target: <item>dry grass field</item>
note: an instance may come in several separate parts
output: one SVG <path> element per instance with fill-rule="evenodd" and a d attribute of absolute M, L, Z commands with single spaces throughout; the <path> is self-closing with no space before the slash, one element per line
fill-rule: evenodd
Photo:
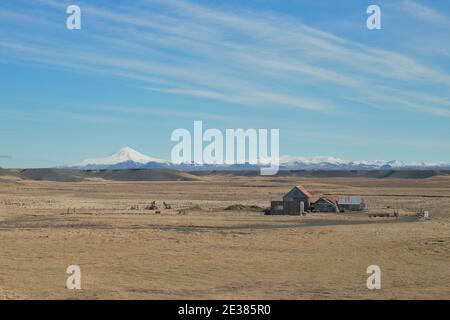
<path fill-rule="evenodd" d="M 450 176 L 438 176 L 426 179 L 322 178 L 204 176 L 197 181 L 127 182 L 96 180 L 76 182 L 31 181 L 5 175 L 0 177 L 0 298 L 5 299 L 450 299 Z M 302 184 L 315 194 L 346 194 L 363 195 L 371 212 L 390 212 L 395 207 L 400 208 L 400 218 L 368 218 L 367 213 L 337 214 L 313 213 L 306 216 L 266 216 L 254 210 L 225 210 L 229 205 L 238 204 L 266 207 L 296 184 Z M 366 268 L 371 264 L 379 265 L 382 271 L 381 290 L 370 291 L 366 287 Z M 65 289 L 67 265 L 80 265 L 82 276 L 82 290 Z M 160 214 L 143 208 L 153 200 L 161 207 L 163 201 L 171 204 L 172 209 L 160 208 Z M 414 214 L 420 209 L 430 210 L 431 220 L 420 220 Z M 140 210 L 130 210 L 137 204 Z"/>

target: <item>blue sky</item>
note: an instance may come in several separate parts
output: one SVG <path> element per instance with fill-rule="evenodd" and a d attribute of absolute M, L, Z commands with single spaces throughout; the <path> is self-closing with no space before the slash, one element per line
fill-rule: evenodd
<path fill-rule="evenodd" d="M 1 0 L 0 6 L 0 167 L 43 167 L 76 163 L 85 158 L 106 155 L 126 145 L 154 157 L 169 159 L 171 147 L 170 134 L 176 128 L 192 128 L 194 120 L 203 120 L 205 128 L 280 128 L 280 154 L 295 156 L 330 156 L 357 160 L 394 159 L 407 161 L 450 162 L 450 1 L 324 1 L 278 1 L 274 0 L 190 1 L 166 0 L 107 1 Z M 82 14 L 82 30 L 67 30 L 65 9 L 71 4 L 80 6 Z M 371 4 L 380 5 L 382 14 L 382 30 L 366 29 L 366 7 Z"/>

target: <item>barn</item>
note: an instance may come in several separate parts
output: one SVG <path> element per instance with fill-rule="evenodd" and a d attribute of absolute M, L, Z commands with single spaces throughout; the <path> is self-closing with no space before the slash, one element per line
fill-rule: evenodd
<path fill-rule="evenodd" d="M 303 214 L 305 210 L 310 210 L 311 205 L 312 201 L 312 194 L 306 190 L 303 186 L 295 186 L 286 194 L 284 196 L 282 201 L 271 201 L 271 208 L 270 212 L 274 215 L 299 215 Z"/>
<path fill-rule="evenodd" d="M 283 198 L 283 202 L 291 202 L 298 203 L 303 202 L 305 210 L 309 210 L 311 205 L 312 199 L 312 194 L 302 186 L 298 185 L 291 189 Z"/>
<path fill-rule="evenodd" d="M 338 203 L 336 198 L 331 196 L 322 196 L 316 201 L 312 204 L 312 209 L 313 211 L 322 212 L 334 212 L 334 213 L 339 211 Z"/>
<path fill-rule="evenodd" d="M 361 196 L 339 196 L 337 200 L 338 205 L 341 212 L 352 211 L 361 211 L 365 209 L 365 205 L 364 200 Z"/>

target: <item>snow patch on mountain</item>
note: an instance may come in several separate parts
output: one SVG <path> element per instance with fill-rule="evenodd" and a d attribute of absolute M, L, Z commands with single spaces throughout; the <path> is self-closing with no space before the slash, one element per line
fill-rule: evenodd
<path fill-rule="evenodd" d="M 74 165 L 75 167 L 79 167 L 97 165 L 115 165 L 128 162 L 133 163 L 142 164 L 146 164 L 150 162 L 163 163 L 167 163 L 167 161 L 147 156 L 129 147 L 124 147 L 109 156 L 101 158 L 92 158 L 84 160 L 79 163 Z"/>
<path fill-rule="evenodd" d="M 344 160 L 339 158 L 327 156 L 304 157 L 283 156 L 281 156 L 280 159 L 280 164 L 287 165 L 293 165 L 301 163 L 306 164 L 315 164 L 324 163 L 337 164 L 341 164 L 348 163 Z"/>

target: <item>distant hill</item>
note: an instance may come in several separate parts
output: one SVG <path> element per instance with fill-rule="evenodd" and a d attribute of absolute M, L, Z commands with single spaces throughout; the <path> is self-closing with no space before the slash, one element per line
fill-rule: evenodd
<path fill-rule="evenodd" d="M 104 169 L 100 170 L 50 169 L 0 169 L 0 177 L 5 176 L 11 176 L 26 180 L 66 182 L 71 182 L 84 181 L 92 179 L 101 179 L 113 181 L 194 181 L 201 180 L 205 176 L 240 176 L 253 177 L 260 176 L 260 171 L 255 169 L 249 170 L 211 170 L 183 171 L 163 169 L 120 169 L 116 170 Z M 336 178 L 340 177 L 351 178 L 368 178 L 387 179 L 391 178 L 408 179 L 423 179 L 438 176 L 450 176 L 450 170 L 282 170 L 274 177 L 303 177 L 326 178 Z"/>
<path fill-rule="evenodd" d="M 438 176 L 450 176 L 450 170 L 281 170 L 274 176 L 279 177 L 302 177 L 325 178 L 337 178 L 341 177 L 346 178 L 375 178 L 380 179 L 389 178 L 412 179 L 423 179 Z M 260 175 L 260 170 L 214 170 L 210 171 L 202 170 L 197 171 L 190 171 L 189 173 L 196 176 L 245 176 L 251 177 Z"/>
<path fill-rule="evenodd" d="M 189 173 L 174 170 L 156 169 L 152 170 L 148 169 L 134 169 L 112 170 L 78 170 L 56 169 L 0 169 L 0 176 L 12 176 L 26 180 L 46 181 L 69 182 L 73 182 L 82 181 L 90 179 L 102 179 L 114 181 L 191 181 L 200 180 L 200 178 Z"/>

